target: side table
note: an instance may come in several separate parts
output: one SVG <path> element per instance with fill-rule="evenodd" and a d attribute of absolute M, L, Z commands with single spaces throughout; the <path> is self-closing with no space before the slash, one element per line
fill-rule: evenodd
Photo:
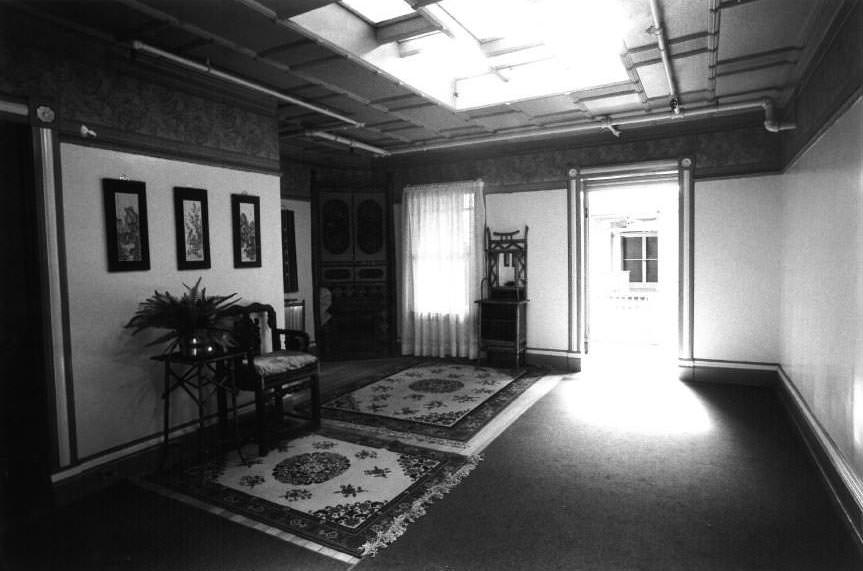
<path fill-rule="evenodd" d="M 203 434 L 205 422 L 205 405 L 215 392 L 218 400 L 219 429 L 223 440 L 226 435 L 228 418 L 226 392 L 231 396 L 233 411 L 233 429 L 237 447 L 242 457 L 237 408 L 237 398 L 236 373 L 239 361 L 245 356 L 245 352 L 235 350 L 221 352 L 199 357 L 188 357 L 176 352 L 151 357 L 164 365 L 164 390 L 162 397 L 164 404 L 162 458 L 160 464 L 164 465 L 167 456 L 170 437 L 170 405 L 172 392 L 182 388 L 198 407 L 197 454 L 199 464 L 203 459 Z"/>

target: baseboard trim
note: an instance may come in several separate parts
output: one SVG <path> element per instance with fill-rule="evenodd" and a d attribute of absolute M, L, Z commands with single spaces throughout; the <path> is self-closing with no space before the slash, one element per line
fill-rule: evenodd
<path fill-rule="evenodd" d="M 777 366 L 778 388 L 781 398 L 826 484 L 834 500 L 843 514 L 856 539 L 858 547 L 863 553 L 863 482 L 854 472 L 833 440 L 814 415 L 790 378 L 781 366 Z"/>
<path fill-rule="evenodd" d="M 526 359 L 529 364 L 546 367 L 552 369 L 573 372 L 577 372 L 581 371 L 581 361 L 583 354 L 561 350 L 538 349 L 527 348 L 526 353 Z"/>
<path fill-rule="evenodd" d="M 688 382 L 743 385 L 747 386 L 776 387 L 778 365 L 773 363 L 703 359 L 681 359 L 679 363 L 681 380 Z"/>

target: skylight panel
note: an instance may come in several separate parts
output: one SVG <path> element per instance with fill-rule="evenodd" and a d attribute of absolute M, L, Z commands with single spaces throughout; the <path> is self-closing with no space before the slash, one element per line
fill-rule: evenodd
<path fill-rule="evenodd" d="M 529 0 L 508 0 L 504 2 L 497 0 L 443 0 L 438 4 L 457 20 L 480 41 L 502 38 L 522 38 L 531 34 L 525 29 L 530 25 L 524 19 L 532 10 L 536 10 L 536 3 Z"/>
<path fill-rule="evenodd" d="M 342 4 L 369 21 L 373 24 L 377 24 L 413 13 L 413 9 L 403 0 L 342 0 Z"/>
<path fill-rule="evenodd" d="M 532 98 L 571 92 L 630 81 L 621 57 L 625 49 L 623 38 L 634 20 L 630 0 L 447 0 L 421 4 L 414 13 L 407 0 L 344 0 L 293 17 L 292 21 L 314 37 L 319 37 L 382 71 L 425 96 L 459 111 Z M 393 35 L 391 40 L 383 40 L 364 22 L 381 23 L 415 13 L 428 21 L 428 26 L 418 28 L 416 35 Z"/>

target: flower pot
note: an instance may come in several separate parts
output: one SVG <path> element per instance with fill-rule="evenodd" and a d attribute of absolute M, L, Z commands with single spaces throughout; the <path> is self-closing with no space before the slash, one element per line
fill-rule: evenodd
<path fill-rule="evenodd" d="M 180 352 L 184 357 L 193 358 L 199 358 L 211 355 L 217 352 L 221 348 L 203 331 L 197 331 L 189 335 L 180 338 L 179 345 Z"/>

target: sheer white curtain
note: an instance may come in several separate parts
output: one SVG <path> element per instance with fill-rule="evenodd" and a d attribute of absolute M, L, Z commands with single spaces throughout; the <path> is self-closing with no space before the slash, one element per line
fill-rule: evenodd
<path fill-rule="evenodd" d="M 444 357 L 454 356 L 474 359 L 478 357 L 477 310 L 475 302 L 480 296 L 480 284 L 483 274 L 483 236 L 485 217 L 482 180 L 405 187 L 403 198 L 402 276 L 401 285 L 402 353 L 407 354 Z"/>

